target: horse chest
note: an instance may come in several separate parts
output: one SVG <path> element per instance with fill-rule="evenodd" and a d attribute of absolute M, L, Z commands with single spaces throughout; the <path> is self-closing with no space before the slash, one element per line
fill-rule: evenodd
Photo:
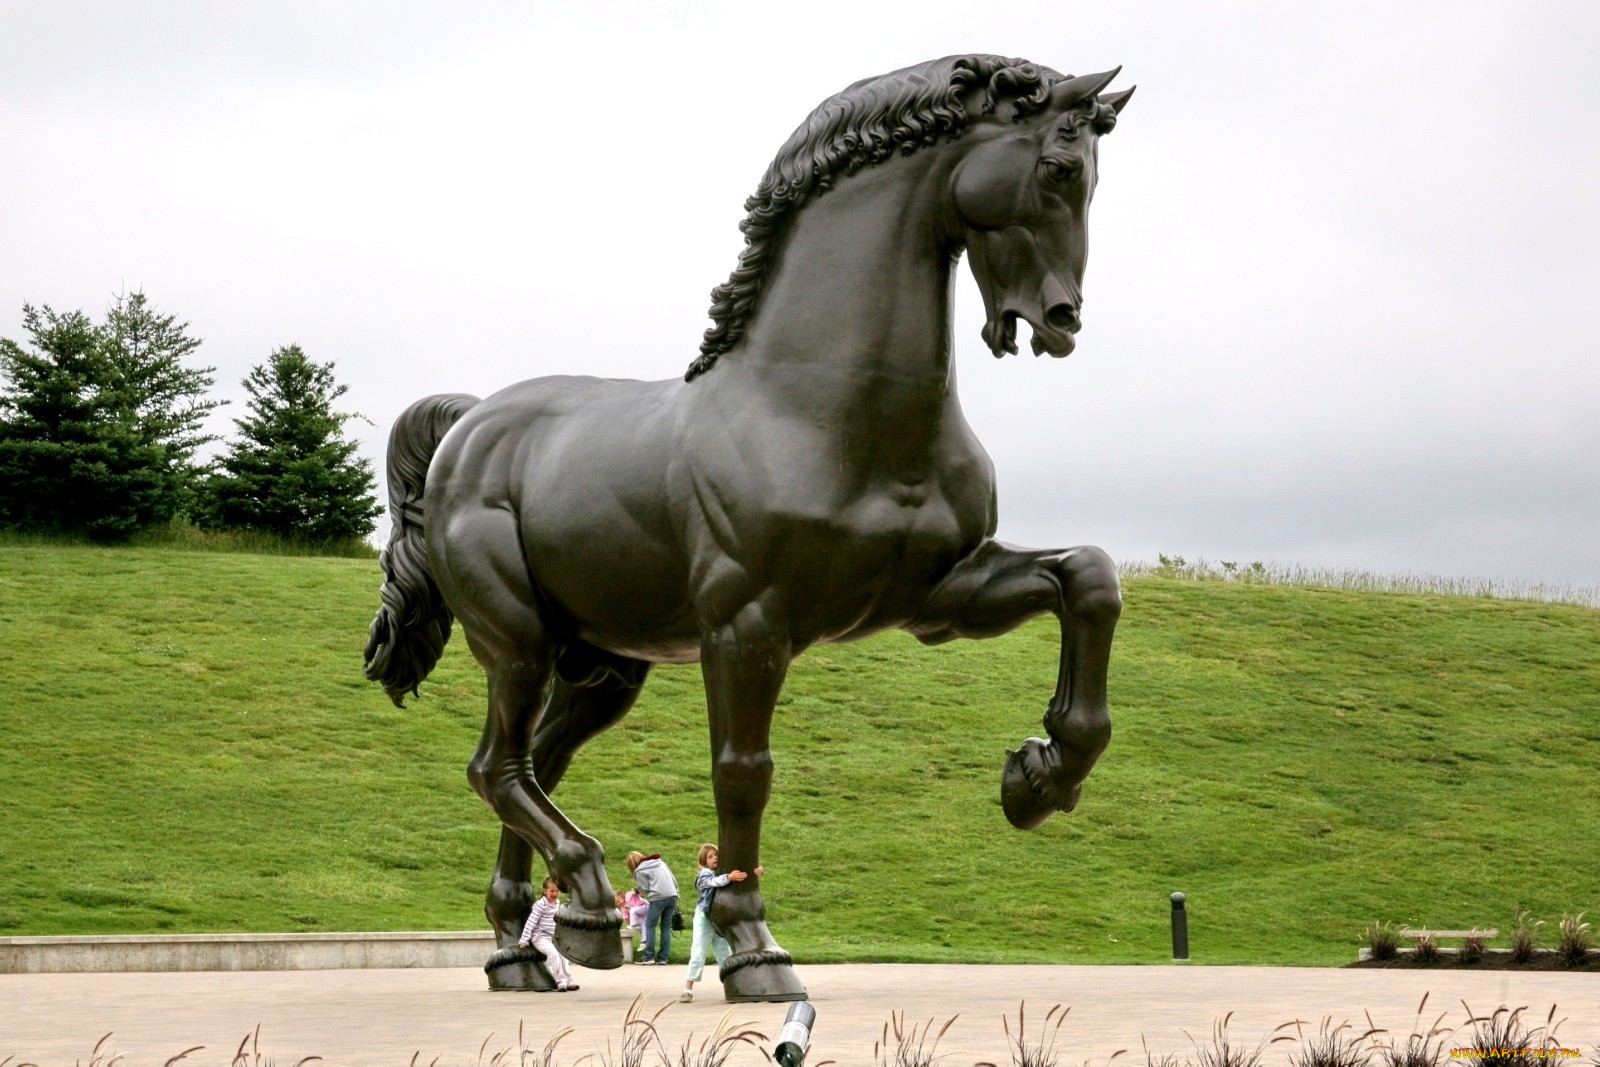
<path fill-rule="evenodd" d="M 809 604 L 819 614 L 819 628 L 832 631 L 849 628 L 854 622 L 915 610 L 913 606 L 957 557 L 966 535 L 955 508 L 944 495 L 927 486 L 899 485 L 859 496 L 821 522 L 807 524 L 794 530 L 795 539 L 805 545 L 780 581 L 788 587 L 790 601 Z"/>

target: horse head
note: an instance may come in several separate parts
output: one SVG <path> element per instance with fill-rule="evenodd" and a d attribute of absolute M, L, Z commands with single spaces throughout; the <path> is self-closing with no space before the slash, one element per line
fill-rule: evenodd
<path fill-rule="evenodd" d="M 967 134 L 974 141 L 951 176 L 951 201 L 985 305 L 984 340 L 997 357 L 1016 352 L 1016 319 L 1025 319 L 1033 329 L 1032 350 L 1063 358 L 1072 352 L 1081 322 L 1082 278 L 1087 256 L 1087 214 L 1097 179 L 1097 140 L 1111 130 L 1133 90 L 1097 96 L 1121 68 L 1063 80 L 1052 86 L 1046 106 L 1024 115 L 1003 103 Z"/>

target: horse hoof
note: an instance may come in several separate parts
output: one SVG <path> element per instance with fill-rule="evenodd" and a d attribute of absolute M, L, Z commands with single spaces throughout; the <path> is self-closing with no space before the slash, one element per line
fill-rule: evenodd
<path fill-rule="evenodd" d="M 558 985 L 546 969 L 543 954 L 530 947 L 521 949 L 515 948 L 501 949 L 491 955 L 484 965 L 490 991 L 512 991 L 543 992 L 554 991 Z"/>
<path fill-rule="evenodd" d="M 1019 750 L 1009 752 L 1002 776 L 1001 797 L 1003 810 L 1009 822 L 1016 828 L 1026 830 L 1036 828 L 1057 811 L 1071 811 L 1078 801 L 1081 786 L 1074 783 L 1064 788 L 1052 779 L 1061 776 L 1060 760 L 1051 743 L 1038 738 L 1029 738 Z"/>
<path fill-rule="evenodd" d="M 564 907 L 557 912 L 554 940 L 558 951 L 571 962 L 589 969 L 619 969 L 623 962 L 620 936 L 621 920 L 614 913 L 609 917 L 596 917 Z"/>
<path fill-rule="evenodd" d="M 718 968 L 727 1003 L 804 1001 L 808 999 L 808 994 L 793 967 L 789 953 L 780 947 L 755 952 L 739 954 L 726 958 Z"/>

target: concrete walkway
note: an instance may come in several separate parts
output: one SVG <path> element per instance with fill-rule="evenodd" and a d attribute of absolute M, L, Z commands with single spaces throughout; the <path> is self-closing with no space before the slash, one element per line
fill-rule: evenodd
<path fill-rule="evenodd" d="M 159 1066 L 194 1044 L 207 1046 L 182 1063 L 227 1065 L 242 1037 L 260 1025 L 259 1066 L 289 1067 L 307 1055 L 329 1065 L 384 1065 L 429 1064 L 452 1067 L 482 1062 L 517 1041 L 519 1026 L 535 1051 L 559 1026 L 573 1027 L 555 1062 L 564 1067 L 610 1043 L 618 1051 L 625 1014 L 637 994 L 650 995 L 650 1010 L 672 1001 L 683 985 L 681 965 L 577 972 L 583 989 L 571 994 L 489 993 L 478 969 L 0 975 L 0 1064 L 86 1065 L 101 1034 L 114 1033 L 101 1052 L 126 1054 L 119 1067 Z M 873 1065 L 873 1046 L 892 1012 L 904 1012 L 908 1023 L 959 1017 L 938 1046 L 947 1067 L 965 1067 L 980 1060 L 1009 1065 L 1001 1019 L 1026 1002 L 1030 1035 L 1052 1004 L 1072 1006 L 1058 1043 L 1062 1067 L 1101 1066 L 1118 1049 L 1129 1048 L 1128 1065 L 1143 1064 L 1141 1034 L 1154 1055 L 1194 1053 L 1184 1030 L 1208 1040 L 1213 1023 L 1231 1011 L 1234 1042 L 1253 1046 L 1280 1024 L 1299 1017 L 1313 1030 L 1323 1016 L 1362 1022 L 1364 1013 L 1402 1037 L 1410 1033 L 1420 998 L 1430 992 L 1427 1023 L 1444 1010 L 1451 1025 L 1464 1021 L 1463 1000 L 1479 1013 L 1527 1004 L 1540 1023 L 1553 1003 L 1569 1021 L 1558 1032 L 1564 1046 L 1581 1050 L 1583 1067 L 1600 1062 L 1600 974 L 1422 972 L 1287 968 L 847 965 L 800 968 L 818 1015 L 809 1064 L 831 1059 L 846 1067 Z M 686 1036 L 708 1036 L 726 1009 L 774 1038 L 781 1027 L 786 1005 L 725 1005 L 712 966 L 693 1004 L 671 1003 L 656 1025 L 674 1054 Z M 728 1067 L 766 1063 L 753 1049 L 737 1050 Z M 1282 1063 L 1289 1045 L 1271 1048 L 1266 1063 Z"/>

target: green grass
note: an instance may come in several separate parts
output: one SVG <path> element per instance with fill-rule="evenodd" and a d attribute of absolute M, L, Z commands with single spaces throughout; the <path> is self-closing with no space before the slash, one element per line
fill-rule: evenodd
<path fill-rule="evenodd" d="M 775 789 L 765 823 L 765 889 L 774 932 L 802 960 L 1161 962 L 1170 957 L 1168 894 L 1185 891 L 1196 963 L 1345 963 L 1370 922 L 1509 928 L 1514 906 L 1542 917 L 1600 909 L 1600 612 L 1572 605 L 1191 580 L 1154 574 L 1129 578 L 1110 686 L 1117 732 L 1077 811 L 1028 834 L 1008 828 L 998 804 L 1004 750 L 1036 732 L 1053 681 L 1058 635 L 1049 619 L 997 640 L 926 649 L 902 634 L 810 651 L 793 669 L 774 726 Z M 410 710 L 397 710 L 360 675 L 360 654 L 380 578 L 373 561 L 11 541 L 0 546 L 0 934 L 477 928 L 499 826 L 467 787 L 463 772 L 483 719 L 483 680 L 458 637 Z M 583 751 L 556 797 L 607 848 L 616 885 L 628 849 L 661 850 L 686 882 L 698 843 L 715 836 L 703 699 L 697 667 L 656 669 L 634 714 Z"/>

